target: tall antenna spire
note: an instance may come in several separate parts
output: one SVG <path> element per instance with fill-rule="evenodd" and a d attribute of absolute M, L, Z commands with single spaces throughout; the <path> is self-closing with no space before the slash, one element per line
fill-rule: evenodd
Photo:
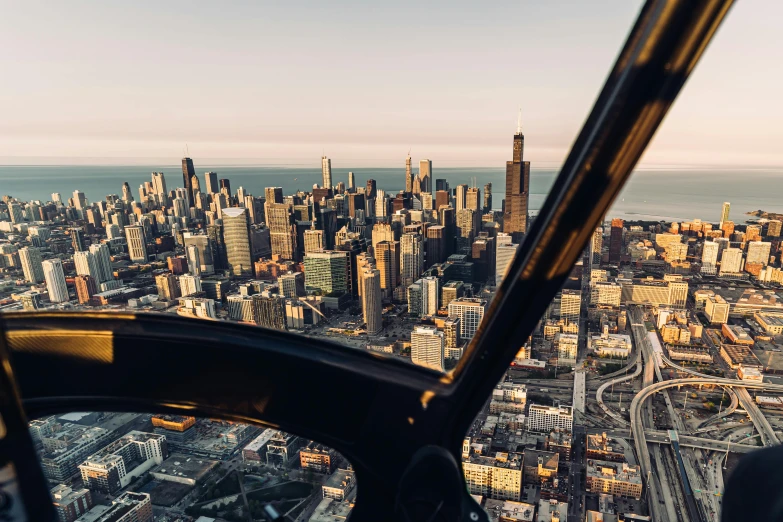
<path fill-rule="evenodd" d="M 519 109 L 518 115 L 518 119 L 517 134 L 522 134 L 522 119 L 521 106 Z"/>

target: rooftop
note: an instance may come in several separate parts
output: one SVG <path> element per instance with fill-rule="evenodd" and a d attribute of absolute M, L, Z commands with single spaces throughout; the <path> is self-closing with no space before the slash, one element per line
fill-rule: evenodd
<path fill-rule="evenodd" d="M 599 460 L 588 459 L 587 464 L 587 477 L 595 477 L 603 479 L 613 480 L 641 485 L 642 480 L 639 466 L 631 466 L 624 462 L 622 463 Z"/>
<path fill-rule="evenodd" d="M 151 469 L 150 472 L 170 476 L 198 480 L 210 472 L 210 470 L 218 465 L 218 462 L 214 460 L 202 459 L 180 454 L 172 454 L 170 457 L 163 461 L 161 465 Z"/>
<path fill-rule="evenodd" d="M 523 455 L 519 453 L 512 453 L 498 452 L 493 456 L 487 456 L 476 454 L 469 455 L 465 461 L 474 464 L 492 467 L 517 470 L 521 470 L 523 465 Z"/>
<path fill-rule="evenodd" d="M 246 450 L 253 451 L 257 451 L 265 446 L 276 434 L 277 430 L 267 428 L 259 435 L 243 448 Z"/>
<path fill-rule="evenodd" d="M 342 502 L 329 498 L 324 498 L 319 503 L 310 517 L 308 522 L 345 522 L 353 507 L 353 503 L 342 501 Z"/>

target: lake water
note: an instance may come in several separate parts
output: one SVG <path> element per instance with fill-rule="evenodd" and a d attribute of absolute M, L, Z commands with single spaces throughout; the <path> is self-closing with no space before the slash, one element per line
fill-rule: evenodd
<path fill-rule="evenodd" d="M 657 220 L 678 221 L 699 218 L 710 221 L 718 221 L 722 202 L 731 201 L 731 219 L 738 223 L 744 222 L 746 212 L 759 209 L 783 213 L 783 170 L 759 169 L 713 170 L 639 170 L 633 174 L 608 216 L 634 220 Z M 168 189 L 182 185 L 181 168 L 176 166 L 0 166 L 0 195 L 11 195 L 21 200 L 49 200 L 52 192 L 60 192 L 65 200 L 77 189 L 83 191 L 90 202 L 102 199 L 108 194 L 121 194 L 122 183 L 128 181 L 137 199 L 139 185 L 150 180 L 150 172 L 165 172 Z M 233 192 L 241 186 L 254 195 L 263 195 L 263 187 L 280 186 L 287 195 L 299 189 L 308 190 L 322 179 L 319 169 L 275 167 L 214 166 L 197 164 L 196 169 L 203 187 L 205 171 L 216 171 L 219 178 L 229 178 Z M 471 184 L 474 177 L 479 187 L 490 181 L 493 186 L 493 207 L 499 208 L 504 194 L 505 168 L 439 168 L 433 168 L 433 179 L 446 178 L 452 187 L 461 183 Z M 393 194 L 404 187 L 404 170 L 397 168 L 353 168 L 357 185 L 363 186 L 368 178 L 376 179 L 377 187 Z M 531 173 L 530 209 L 540 209 L 557 173 L 555 170 L 533 169 Z M 347 182 L 348 169 L 333 169 L 333 182 Z"/>

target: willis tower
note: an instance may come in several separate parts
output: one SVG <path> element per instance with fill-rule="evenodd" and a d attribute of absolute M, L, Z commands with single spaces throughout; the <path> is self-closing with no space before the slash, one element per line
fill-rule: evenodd
<path fill-rule="evenodd" d="M 523 160 L 524 144 L 524 137 L 522 133 L 521 116 L 520 112 L 517 131 L 513 140 L 513 160 L 506 163 L 506 180 L 505 209 L 503 223 L 503 231 L 511 235 L 513 243 L 520 244 L 527 230 L 529 197 L 530 163 Z"/>

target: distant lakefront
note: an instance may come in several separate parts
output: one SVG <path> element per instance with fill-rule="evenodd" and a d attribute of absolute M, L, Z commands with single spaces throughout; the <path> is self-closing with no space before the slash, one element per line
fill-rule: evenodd
<path fill-rule="evenodd" d="M 618 217 L 628 220 L 679 221 L 697 218 L 717 222 L 723 201 L 731 202 L 731 219 L 740 224 L 751 218 L 745 213 L 760 209 L 783 214 L 783 170 L 760 169 L 716 170 L 667 169 L 663 170 L 638 170 L 632 176 L 607 217 Z M 132 189 L 134 198 L 138 198 L 138 187 L 150 179 L 151 171 L 164 172 L 169 190 L 182 185 L 181 167 L 176 166 L 0 166 L 0 196 L 10 195 L 23 201 L 37 200 L 48 201 L 54 192 L 60 192 L 65 200 L 77 189 L 83 191 L 89 201 L 102 200 L 108 194 L 121 194 L 122 183 L 127 181 Z M 228 178 L 234 194 L 240 186 L 255 196 L 263 196 L 265 186 L 282 187 L 285 195 L 300 190 L 311 190 L 314 184 L 321 184 L 320 168 L 297 168 L 256 166 L 221 166 L 199 165 L 196 159 L 196 171 L 203 187 L 205 171 L 216 171 L 219 178 Z M 505 189 L 505 168 L 439 168 L 434 164 L 433 179 L 446 178 L 452 188 L 461 183 L 472 184 L 473 178 L 482 190 L 485 183 L 492 183 L 493 207 L 499 210 Z M 391 195 L 404 188 L 404 168 L 332 168 L 332 177 L 335 184 L 341 181 L 347 184 L 349 169 L 354 173 L 357 186 L 364 186 L 367 179 L 375 179 L 378 187 Z M 530 185 L 530 208 L 535 211 L 541 207 L 557 173 L 555 169 L 532 169 Z"/>

